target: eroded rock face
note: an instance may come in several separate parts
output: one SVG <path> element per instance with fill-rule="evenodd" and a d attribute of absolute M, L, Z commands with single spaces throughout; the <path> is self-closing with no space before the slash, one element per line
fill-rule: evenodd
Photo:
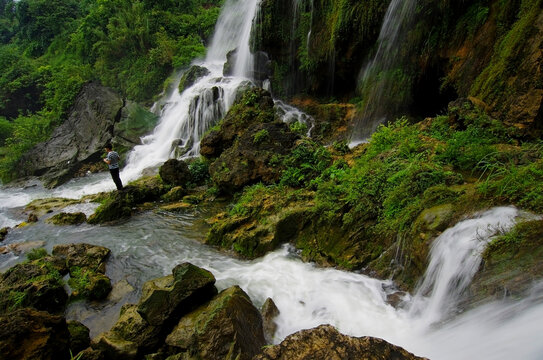
<path fill-rule="evenodd" d="M 65 320 L 62 316 L 52 315 L 46 312 L 38 311 L 31 309 L 20 309 L 8 314 L 4 314 L 0 315 L 0 352 L 2 359 L 66 360 L 70 358 L 69 351 L 70 334 Z"/>
<path fill-rule="evenodd" d="M 57 186 L 68 180 L 79 167 L 81 162 L 93 162 L 99 159 L 103 152 L 103 147 L 113 136 L 114 123 L 120 119 L 120 112 L 123 106 L 123 99 L 111 89 L 102 86 L 94 82 L 85 85 L 76 99 L 70 115 L 66 121 L 55 130 L 48 141 L 37 145 L 25 155 L 22 161 L 26 172 L 21 175 L 31 175 L 44 176 L 44 182 L 46 186 L 51 187 Z"/>
<path fill-rule="evenodd" d="M 207 68 L 200 66 L 194 65 L 185 73 L 184 73 L 179 83 L 178 89 L 180 94 L 186 89 L 190 87 L 199 79 L 207 75 L 211 72 Z"/>
<path fill-rule="evenodd" d="M 361 337 L 359 338 L 347 336 L 340 333 L 333 327 L 329 325 L 322 325 L 313 329 L 300 331 L 287 337 L 281 344 L 265 348 L 261 354 L 254 357 L 253 360 L 314 360 L 318 359 L 335 360 L 356 360 L 360 359 L 371 360 L 408 360 L 423 359 L 412 354 L 400 347 L 391 344 L 381 339 L 370 337 Z"/>
<path fill-rule="evenodd" d="M 198 358 L 213 360 L 226 359 L 230 360 L 239 359 L 250 359 L 260 351 L 261 347 L 266 344 L 262 328 L 262 319 L 260 314 L 251 302 L 247 294 L 236 285 L 218 294 L 213 300 L 181 318 L 174 330 L 166 339 L 166 344 L 181 351 L 193 354 L 198 354 Z"/>

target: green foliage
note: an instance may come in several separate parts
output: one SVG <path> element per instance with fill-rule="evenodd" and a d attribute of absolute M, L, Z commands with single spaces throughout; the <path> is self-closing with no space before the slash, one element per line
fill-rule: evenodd
<path fill-rule="evenodd" d="M 285 169 L 280 180 L 280 184 L 293 187 L 304 187 L 309 185 L 311 181 L 321 174 L 331 164 L 331 156 L 328 150 L 321 146 L 309 140 L 303 140 L 283 161 L 283 165 Z"/>
<path fill-rule="evenodd" d="M 45 248 L 38 248 L 36 249 L 32 249 L 27 255 L 27 260 L 32 261 L 40 259 L 46 257 L 48 254 Z"/>
<path fill-rule="evenodd" d="M 256 146 L 257 145 L 269 139 L 269 134 L 268 130 L 264 129 L 262 129 L 253 135 L 253 142 Z"/>
<path fill-rule="evenodd" d="M 70 277 L 68 281 L 69 286 L 71 287 L 73 292 L 79 294 L 83 296 L 87 296 L 88 289 L 90 285 L 89 269 L 82 268 L 75 266 L 70 269 Z"/>
<path fill-rule="evenodd" d="M 209 162 L 203 158 L 199 158 L 189 164 L 189 169 L 191 176 L 191 182 L 195 185 L 202 185 L 210 180 L 209 167 Z"/>
<path fill-rule="evenodd" d="M 308 128 L 307 130 L 307 125 L 301 122 L 297 121 L 296 122 L 292 122 L 289 126 L 290 130 L 295 133 L 301 135 L 305 136 L 307 134 Z"/>

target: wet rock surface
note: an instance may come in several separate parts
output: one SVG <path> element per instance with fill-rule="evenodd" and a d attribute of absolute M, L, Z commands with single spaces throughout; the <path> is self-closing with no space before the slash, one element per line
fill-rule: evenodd
<path fill-rule="evenodd" d="M 316 328 L 298 332 L 287 337 L 281 344 L 272 346 L 263 350 L 262 354 L 255 356 L 252 360 L 313 360 L 317 359 L 336 360 L 356 360 L 360 359 L 375 360 L 407 360 L 424 359 L 410 353 L 402 348 L 391 344 L 381 339 L 369 337 L 361 337 L 359 338 L 347 336 L 340 333 L 332 326 L 328 325 L 322 325 Z"/>

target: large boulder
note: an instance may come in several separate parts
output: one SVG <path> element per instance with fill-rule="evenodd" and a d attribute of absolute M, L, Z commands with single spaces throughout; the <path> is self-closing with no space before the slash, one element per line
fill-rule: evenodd
<path fill-rule="evenodd" d="M 215 279 L 213 275 L 208 271 L 195 266 L 189 263 L 184 263 L 174 268 L 171 275 L 149 281 L 144 284 L 142 291 L 142 295 L 137 310 L 141 315 L 150 325 L 157 326 L 161 326 L 180 315 L 189 311 L 194 307 L 210 299 L 217 291 L 214 285 Z"/>
<path fill-rule="evenodd" d="M 253 360 L 315 360 L 319 359 L 334 360 L 356 360 L 360 359 L 371 360 L 409 360 L 424 359 L 410 353 L 402 348 L 391 344 L 381 339 L 370 337 L 352 337 L 341 334 L 332 326 L 328 325 L 322 325 L 316 328 L 298 332 L 289 336 L 280 344 L 265 348 L 262 353 L 254 357 Z"/>
<path fill-rule="evenodd" d="M 87 267 L 93 270 L 101 273 L 105 273 L 106 261 L 110 254 L 110 250 L 104 247 L 100 246 L 83 243 L 78 244 L 63 244 L 54 246 L 52 251 L 53 255 L 62 259 L 69 268 L 76 267 Z"/>
<path fill-rule="evenodd" d="M 90 346 L 90 330 L 86 326 L 81 323 L 77 321 L 72 320 L 67 322 L 68 329 L 70 336 L 70 349 L 74 355 L 87 348 Z"/>
<path fill-rule="evenodd" d="M 62 212 L 55 215 L 48 219 L 47 218 L 47 222 L 56 225 L 78 225 L 83 223 L 87 220 L 86 214 L 82 213 L 83 212 L 69 213 Z"/>
<path fill-rule="evenodd" d="M 175 186 L 185 186 L 186 188 L 187 183 L 191 181 L 191 173 L 187 164 L 187 163 L 182 160 L 173 159 L 169 159 L 161 166 L 159 170 L 159 174 L 164 183 Z"/>
<path fill-rule="evenodd" d="M 15 265 L 4 273 L 0 275 L 0 312 L 6 312 L 21 307 L 32 307 L 36 309 L 54 313 L 58 313 L 64 311 L 68 296 L 63 286 L 61 272 L 56 269 L 52 261 L 50 263 L 45 257 L 34 261 Z"/>
<path fill-rule="evenodd" d="M 93 348 L 104 352 L 109 358 L 114 359 L 120 358 L 125 359 L 133 359 L 142 354 L 155 348 L 159 343 L 161 339 L 160 334 L 162 328 L 155 326 L 151 326 L 137 311 L 137 305 L 131 304 L 127 304 L 122 307 L 119 319 L 110 331 L 99 335 L 93 342 Z"/>
<path fill-rule="evenodd" d="M 279 156 L 288 154 L 295 146 L 298 135 L 290 131 L 289 126 L 281 122 L 252 124 L 237 140 L 232 147 L 223 152 L 219 158 L 211 164 L 209 170 L 214 183 L 222 190 L 229 193 L 237 191 L 248 185 L 260 182 L 270 184 L 277 182 L 281 176 L 282 170 L 274 160 Z"/>
<path fill-rule="evenodd" d="M 78 96 L 66 121 L 54 130 L 49 140 L 36 146 L 23 156 L 21 169 L 26 169 L 24 175 L 32 175 L 43 176 L 44 184 L 49 187 L 55 187 L 68 180 L 79 168 L 83 162 L 94 162 L 100 159 L 104 146 L 113 136 L 114 125 L 120 118 L 123 101 L 121 97 L 111 89 L 102 86 L 94 81 L 84 85 Z"/>
<path fill-rule="evenodd" d="M 251 302 L 247 294 L 237 286 L 233 286 L 217 295 L 213 300 L 181 318 L 174 330 L 166 339 L 166 344 L 180 352 L 191 354 L 196 354 L 197 358 L 212 360 L 248 360 L 260 352 L 262 346 L 266 344 L 263 332 L 261 315 Z"/>
<path fill-rule="evenodd" d="M 219 157 L 224 150 L 232 146 L 235 140 L 245 132 L 247 131 L 248 127 L 254 124 L 273 122 L 275 120 L 274 101 L 269 92 L 260 88 L 250 88 L 241 94 L 221 122 L 219 127 L 210 131 L 201 139 L 200 148 L 200 153 L 208 158 L 213 159 Z"/>
<path fill-rule="evenodd" d="M 70 334 L 65 320 L 62 316 L 52 315 L 46 312 L 37 311 L 32 309 L 21 309 L 11 313 L 0 315 L 0 357 L 3 359 L 22 359 L 45 360 L 66 360 L 70 359 L 69 349 Z"/>

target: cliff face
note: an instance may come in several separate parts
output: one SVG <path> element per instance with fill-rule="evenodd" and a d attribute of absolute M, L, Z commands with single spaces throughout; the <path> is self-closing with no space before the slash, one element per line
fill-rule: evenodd
<path fill-rule="evenodd" d="M 526 0 L 504 1 L 500 0 L 442 1 L 438 2 L 423 0 L 418 2 L 403 36 L 389 56 L 398 57 L 391 68 L 382 69 L 374 77 L 381 79 L 388 77 L 393 84 L 387 92 L 382 107 L 394 108 L 396 112 L 389 120 L 405 114 L 419 117 L 432 116 L 442 111 L 448 103 L 459 97 L 471 97 L 494 117 L 522 129 L 524 135 L 536 135 L 543 127 L 542 113 L 543 83 L 541 74 L 543 30 L 542 0 Z M 364 89 L 376 85 L 361 83 L 361 72 L 373 57 L 379 45 L 378 38 L 389 2 L 343 0 L 339 1 L 321 0 L 305 1 L 265 0 L 254 34 L 256 50 L 266 51 L 270 56 L 273 71 L 272 84 L 274 95 L 287 98 L 300 93 L 316 96 L 355 99 L 364 108 L 369 97 Z"/>

